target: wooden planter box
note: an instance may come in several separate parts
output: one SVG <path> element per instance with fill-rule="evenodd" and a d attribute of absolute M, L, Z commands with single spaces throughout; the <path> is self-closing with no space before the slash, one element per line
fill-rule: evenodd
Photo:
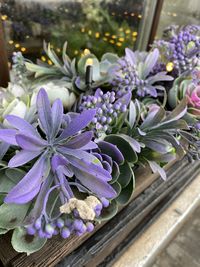
<path fill-rule="evenodd" d="M 154 220 L 163 209 L 167 207 L 170 203 L 200 171 L 200 163 L 196 162 L 190 165 L 185 158 L 178 162 L 174 162 L 166 166 L 168 178 L 167 182 L 163 182 L 159 175 L 153 174 L 147 169 L 141 169 L 136 172 L 136 189 L 132 199 L 127 206 L 121 208 L 117 215 L 109 221 L 96 226 L 95 231 L 90 234 L 86 234 L 80 237 L 75 236 L 65 240 L 62 239 L 58 236 L 48 241 L 46 245 L 39 251 L 27 256 L 22 253 L 16 253 L 10 244 L 11 235 L 9 234 L 0 237 L 0 259 L 3 266 L 26 267 L 41 267 L 63 266 L 92 266 L 108 266 L 127 246 L 131 242 Z"/>

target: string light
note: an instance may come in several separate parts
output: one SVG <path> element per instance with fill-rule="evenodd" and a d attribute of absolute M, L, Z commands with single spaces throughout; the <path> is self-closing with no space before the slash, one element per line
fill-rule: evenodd
<path fill-rule="evenodd" d="M 81 28 L 81 32 L 84 33 L 85 32 L 85 28 Z"/>
<path fill-rule="evenodd" d="M 132 33 L 132 36 L 137 36 L 138 34 L 136 31 Z"/>
<path fill-rule="evenodd" d="M 123 46 L 122 45 L 122 43 L 118 42 L 115 44 L 119 47 Z"/>
<path fill-rule="evenodd" d="M 110 36 L 110 34 L 111 33 L 107 32 L 106 31 L 105 36 Z"/>
<path fill-rule="evenodd" d="M 129 34 L 131 32 L 130 29 L 128 29 L 124 32 L 127 34 Z"/>
<path fill-rule="evenodd" d="M 45 56 L 41 56 L 41 59 L 44 63 L 46 61 L 46 57 Z"/>
<path fill-rule="evenodd" d="M 119 39 L 120 42 L 123 42 L 124 40 L 123 36 L 122 38 L 121 36 Z"/>
<path fill-rule="evenodd" d="M 8 42 L 11 46 L 14 42 L 13 40 L 9 40 Z"/>
<path fill-rule="evenodd" d="M 62 49 L 58 48 L 55 50 L 59 53 L 62 51 L 60 50 Z"/>
<path fill-rule="evenodd" d="M 131 13 L 132 18 L 135 14 L 133 13 Z"/>
<path fill-rule="evenodd" d="M 90 29 L 88 32 L 88 35 L 92 35 L 92 31 Z"/>
<path fill-rule="evenodd" d="M 49 65 L 53 65 L 52 61 L 50 59 L 47 61 Z"/>
<path fill-rule="evenodd" d="M 113 41 L 115 40 L 110 39 L 112 40 L 108 41 L 112 44 L 116 43 Z"/>
<path fill-rule="evenodd" d="M 77 50 L 75 50 L 74 53 L 76 55 L 80 52 Z"/>
<path fill-rule="evenodd" d="M 2 15 L 1 18 L 3 21 L 7 20 L 8 16 L 6 15 Z"/>
<path fill-rule="evenodd" d="M 21 45 L 17 43 L 16 45 L 15 43 L 15 48 L 19 48 L 20 46 Z"/>
<path fill-rule="evenodd" d="M 117 38 L 116 35 L 112 35 L 112 38 L 115 39 Z"/>
<path fill-rule="evenodd" d="M 141 19 L 142 17 L 141 13 L 140 15 L 139 13 L 138 18 Z"/>
<path fill-rule="evenodd" d="M 103 39 L 104 41 L 108 41 L 108 38 L 104 37 Z"/>
<path fill-rule="evenodd" d="M 21 49 L 22 52 L 25 52 L 26 50 L 25 46 L 24 48 L 23 46 Z"/>
<path fill-rule="evenodd" d="M 85 48 L 83 52 L 84 56 L 91 54 L 90 50 L 86 48 L 86 50 Z"/>
<path fill-rule="evenodd" d="M 174 66 L 173 62 L 168 62 L 166 66 L 166 68 L 167 72 L 171 72 L 174 68 Z"/>

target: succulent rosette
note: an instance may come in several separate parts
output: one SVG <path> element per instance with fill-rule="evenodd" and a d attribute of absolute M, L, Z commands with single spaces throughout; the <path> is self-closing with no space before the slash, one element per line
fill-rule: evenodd
<path fill-rule="evenodd" d="M 148 167 L 152 172 L 157 173 L 166 181 L 166 174 L 163 168 L 167 163 L 185 156 L 191 161 L 200 159 L 200 93 L 199 50 L 199 27 L 194 25 L 180 28 L 175 26 L 168 28 L 165 34 L 165 40 L 156 41 L 149 52 L 139 52 L 126 48 L 124 56 L 120 58 L 113 53 L 106 53 L 99 59 L 86 48 L 80 59 L 70 59 L 66 52 L 67 44 L 64 45 L 61 57 L 57 56 L 49 44 L 44 44 L 44 50 L 51 64 L 38 60 L 36 64 L 23 57 L 21 53 L 14 53 L 12 72 L 13 79 L 7 88 L 1 88 L 0 94 L 0 235 L 12 230 L 12 245 L 16 251 L 30 254 L 42 248 L 48 240 L 56 235 L 65 239 L 73 235 L 79 236 L 93 231 L 97 223 L 111 219 L 118 211 L 119 207 L 131 201 L 135 187 L 135 170 L 142 167 Z"/>

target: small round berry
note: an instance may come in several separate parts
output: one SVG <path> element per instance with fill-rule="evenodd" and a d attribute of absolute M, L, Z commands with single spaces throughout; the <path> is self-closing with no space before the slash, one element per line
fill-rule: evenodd
<path fill-rule="evenodd" d="M 87 230 L 87 232 L 92 232 L 94 230 L 94 226 L 91 222 L 87 222 L 86 224 Z"/>
<path fill-rule="evenodd" d="M 58 218 L 56 222 L 56 226 L 59 228 L 62 228 L 64 225 L 64 220 L 60 218 Z"/>
<path fill-rule="evenodd" d="M 71 233 L 70 234 L 70 230 L 66 227 L 62 227 L 64 228 L 61 230 L 61 234 L 62 238 L 66 239 L 67 238 L 69 237 Z"/>

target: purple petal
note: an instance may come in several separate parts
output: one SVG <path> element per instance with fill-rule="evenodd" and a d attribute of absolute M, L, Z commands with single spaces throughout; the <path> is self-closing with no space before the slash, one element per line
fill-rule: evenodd
<path fill-rule="evenodd" d="M 13 189 L 9 192 L 4 201 L 7 203 L 23 204 L 28 202 L 30 201 L 36 196 L 40 189 L 41 184 L 44 179 L 44 175 L 46 170 L 46 157 L 43 156 L 38 160 L 24 177 Z"/>
<path fill-rule="evenodd" d="M 131 63 L 131 65 L 136 65 L 136 58 L 134 53 L 131 49 L 127 48 L 125 50 L 125 55 L 127 56 L 125 56 L 129 63 Z"/>
<path fill-rule="evenodd" d="M 23 149 L 30 151 L 41 151 L 47 144 L 48 143 L 44 140 L 35 136 L 28 136 L 24 134 L 17 134 L 16 137 L 17 144 Z"/>
<path fill-rule="evenodd" d="M 97 144 L 92 141 L 89 142 L 89 143 L 82 147 L 81 146 L 81 150 L 92 150 L 98 148 Z"/>
<path fill-rule="evenodd" d="M 157 48 L 155 49 L 151 52 L 150 52 L 146 58 L 145 63 L 144 61 L 145 66 L 143 74 L 144 77 L 142 78 L 144 78 L 150 73 L 157 62 L 159 57 L 159 51 Z"/>
<path fill-rule="evenodd" d="M 133 93 L 129 92 L 123 96 L 116 101 L 115 103 L 119 103 L 127 105 L 129 105 L 129 104 L 131 100 L 132 94 Z"/>
<path fill-rule="evenodd" d="M 58 133 L 62 122 L 63 114 L 63 105 L 61 100 L 59 99 L 57 99 L 53 104 L 51 111 L 52 109 L 52 137 L 56 137 L 56 136 Z"/>
<path fill-rule="evenodd" d="M 105 141 L 100 141 L 98 144 L 98 145 L 102 152 L 103 153 L 107 154 L 109 156 L 115 161 L 119 164 L 123 163 L 124 159 L 124 158 L 121 152 L 117 147 L 117 146 Z"/>
<path fill-rule="evenodd" d="M 57 139 L 60 140 L 61 140 L 74 135 L 78 132 L 84 128 L 91 122 L 94 117 L 96 113 L 96 109 L 89 109 L 91 110 L 86 110 L 81 113 L 81 114 L 77 116 L 73 119 L 72 120 L 67 127 L 63 132 L 59 138 Z"/>
<path fill-rule="evenodd" d="M 100 197 L 112 198 L 116 197 L 117 194 L 116 193 L 112 187 L 111 185 L 110 185 L 106 182 L 96 177 L 92 176 L 89 174 L 79 170 L 76 168 L 74 168 L 74 172 L 76 177 L 82 184 Z"/>
<path fill-rule="evenodd" d="M 110 181 L 112 178 L 110 174 L 110 173 L 100 166 L 96 164 L 94 164 L 85 160 L 85 159 L 80 160 L 74 157 L 73 156 L 69 157 L 66 156 L 70 164 L 75 167 L 75 168 L 85 172 L 86 174 L 87 172 L 89 176 L 90 175 L 94 177 L 94 179 L 97 178 L 104 181 Z M 72 168 L 73 170 L 75 169 L 73 168 Z"/>
<path fill-rule="evenodd" d="M 0 161 L 2 159 L 7 152 L 10 146 L 10 144 L 3 142 L 1 143 L 0 144 Z"/>
<path fill-rule="evenodd" d="M 90 142 L 93 136 L 93 132 L 92 131 L 89 131 L 85 132 L 74 137 L 68 141 L 65 145 L 65 147 L 75 149 L 77 149 L 81 148 L 86 145 Z"/>
<path fill-rule="evenodd" d="M 9 167 L 12 168 L 16 167 L 21 166 L 30 161 L 36 157 L 40 155 L 41 151 L 31 151 L 21 150 L 23 151 L 19 151 L 15 156 L 11 158 L 8 164 Z"/>
<path fill-rule="evenodd" d="M 0 129 L 0 140 L 9 144 L 18 146 L 17 141 L 16 143 L 16 139 L 15 137 L 17 133 L 17 130 L 11 129 Z"/>
<path fill-rule="evenodd" d="M 64 166 L 68 163 L 67 159 L 66 159 L 62 156 L 57 154 L 53 156 L 51 160 L 51 164 L 53 172 L 55 172 L 58 167 L 60 166 Z"/>
<path fill-rule="evenodd" d="M 37 133 L 37 132 L 33 126 L 29 123 L 23 119 L 17 116 L 13 115 L 8 115 L 5 117 L 8 122 L 15 128 L 21 131 L 32 134 L 32 135 L 36 135 Z"/>
<path fill-rule="evenodd" d="M 38 94 L 37 97 L 37 102 L 36 102 L 38 113 L 39 119 L 43 129 L 48 137 L 50 137 L 52 130 L 52 120 L 51 113 L 52 115 L 51 109 L 50 100 L 49 102 L 48 96 L 45 90 L 43 89 L 41 89 Z"/>

